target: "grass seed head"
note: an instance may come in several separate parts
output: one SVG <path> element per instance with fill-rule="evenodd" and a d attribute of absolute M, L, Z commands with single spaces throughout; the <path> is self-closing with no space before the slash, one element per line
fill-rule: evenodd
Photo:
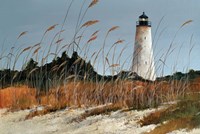
<path fill-rule="evenodd" d="M 110 64 L 108 58 L 107 57 L 105 58 L 107 63 L 108 63 L 109 66 Z"/>
<path fill-rule="evenodd" d="M 28 46 L 30 47 L 24 48 L 22 52 L 24 52 L 32 48 L 33 47 Z"/>
<path fill-rule="evenodd" d="M 99 1 L 100 0 L 93 0 L 90 4 L 88 8 L 90 8 L 97 4 Z"/>
<path fill-rule="evenodd" d="M 39 47 L 36 49 L 35 50 L 33 54 L 36 54 L 39 50 L 40 49 L 42 48 L 40 47 Z"/>
<path fill-rule="evenodd" d="M 22 36 L 26 34 L 27 34 L 28 31 L 25 31 L 21 33 L 20 34 L 17 39 L 18 39 Z"/>
<path fill-rule="evenodd" d="M 89 43 L 97 39 L 97 35 L 92 37 L 86 42 Z"/>
<path fill-rule="evenodd" d="M 88 27 L 95 24 L 99 22 L 99 20 L 92 20 L 85 22 L 81 27 L 81 28 L 84 27 Z"/>
<path fill-rule="evenodd" d="M 189 23 L 193 22 L 193 20 L 189 20 L 185 22 L 181 25 L 181 28 L 185 26 L 186 25 L 191 24 Z"/>
<path fill-rule="evenodd" d="M 56 41 L 56 45 L 57 44 L 63 41 L 65 39 L 60 39 Z"/>
<path fill-rule="evenodd" d="M 99 31 L 100 30 L 98 30 L 94 32 L 90 37 L 96 36 Z"/>
<path fill-rule="evenodd" d="M 50 31 L 54 29 L 55 29 L 55 27 L 59 24 L 55 24 L 51 26 L 45 31 L 45 34 Z"/>
<path fill-rule="evenodd" d="M 118 64 L 113 64 L 108 67 L 117 67 L 121 65 Z"/>
<path fill-rule="evenodd" d="M 114 43 L 115 44 L 121 44 L 125 41 L 123 40 L 119 40 Z"/>
<path fill-rule="evenodd" d="M 113 26 L 113 27 L 109 29 L 108 33 L 109 33 L 119 28 L 119 26 Z"/>

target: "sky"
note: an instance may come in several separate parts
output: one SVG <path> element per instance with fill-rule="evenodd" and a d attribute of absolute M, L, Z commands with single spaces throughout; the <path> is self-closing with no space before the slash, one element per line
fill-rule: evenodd
<path fill-rule="evenodd" d="M 124 40 L 124 43 L 116 45 L 115 52 L 113 48 L 108 57 L 111 64 L 120 64 L 120 66 L 116 67 L 116 73 L 123 69 L 124 70 L 129 70 L 132 62 L 133 48 L 135 39 L 136 22 L 144 10 L 152 23 L 152 33 L 154 52 L 155 64 L 158 76 L 171 74 L 178 71 L 187 72 L 189 69 L 200 70 L 200 65 L 199 60 L 200 56 L 199 52 L 200 46 L 200 18 L 198 13 L 200 13 L 200 1 L 194 0 L 122 0 L 100 0 L 97 4 L 88 10 L 81 24 L 89 20 L 99 20 L 99 23 L 89 27 L 81 29 L 79 34 L 84 33 L 83 37 L 80 43 L 80 49 L 84 46 L 89 39 L 91 34 L 98 30 L 99 32 L 96 40 L 90 43 L 87 51 L 79 54 L 88 61 L 94 62 L 94 57 L 91 58 L 92 54 L 99 51 L 102 47 L 105 41 L 105 48 L 106 52 L 117 40 Z M 16 56 L 20 51 L 27 47 L 32 46 L 40 42 L 45 31 L 50 26 L 57 24 L 56 28 L 46 34 L 42 41 L 40 54 L 39 57 L 44 57 L 43 53 L 47 53 L 48 48 L 55 34 L 60 31 L 66 14 L 70 4 L 71 0 L 0 0 L 0 39 L 1 49 L 0 58 L 8 54 L 13 46 L 15 47 L 13 50 Z M 80 10 L 84 0 L 74 0 L 70 9 L 65 23 L 63 29 L 65 29 L 60 38 L 64 39 L 60 45 L 60 48 L 66 44 L 69 44 L 73 37 Z M 16 64 L 15 69 L 20 69 L 25 63 L 27 56 L 31 57 L 33 51 L 31 52 L 26 52 L 19 56 Z M 102 55 L 100 52 L 98 60 L 98 63 L 94 64 L 95 70 L 101 74 L 103 69 L 102 59 Z M 0 68 L 2 69 L 6 67 L 8 62 L 5 58 L 0 60 Z M 105 38 L 107 31 L 114 26 L 119 26 L 119 29 L 111 32 L 105 40 Z M 82 15 L 92 0 L 87 0 L 83 7 Z M 170 46 L 172 44 L 171 52 L 167 56 L 165 63 L 163 63 L 165 55 Z M 22 31 L 27 31 L 27 34 L 17 39 L 19 35 Z M 109 74 L 113 71 L 107 65 L 106 69 L 106 73 Z M 55 52 L 55 40 L 50 52 Z M 125 46 L 125 49 L 120 57 L 120 63 L 117 59 Z M 189 20 L 192 20 L 192 22 L 180 27 Z M 72 53 L 72 47 L 68 54 Z M 12 63 L 16 60 L 13 57 Z M 64 51 L 67 49 L 65 48 L 60 51 Z"/>

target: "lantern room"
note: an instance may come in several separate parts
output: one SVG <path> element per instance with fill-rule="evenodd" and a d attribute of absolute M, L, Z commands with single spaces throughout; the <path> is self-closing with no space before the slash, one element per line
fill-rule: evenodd
<path fill-rule="evenodd" d="M 143 13 L 140 17 L 139 15 L 139 21 L 137 21 L 137 26 L 146 26 L 151 27 L 151 23 L 148 19 L 148 17 L 145 13 L 144 11 Z"/>

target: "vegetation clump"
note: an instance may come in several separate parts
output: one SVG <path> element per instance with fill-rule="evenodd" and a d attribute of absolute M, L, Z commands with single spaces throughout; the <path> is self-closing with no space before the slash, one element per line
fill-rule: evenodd
<path fill-rule="evenodd" d="M 140 122 L 141 126 L 143 126 L 153 124 L 161 124 L 149 133 L 151 134 L 158 133 L 158 134 L 162 134 L 170 132 L 175 130 L 182 129 L 187 129 L 188 131 L 191 129 L 196 128 L 200 126 L 200 118 L 199 114 L 200 108 L 200 95 L 196 93 L 190 93 L 185 96 L 179 99 L 179 101 L 175 104 L 167 108 L 160 110 L 157 111 L 145 117 Z"/>

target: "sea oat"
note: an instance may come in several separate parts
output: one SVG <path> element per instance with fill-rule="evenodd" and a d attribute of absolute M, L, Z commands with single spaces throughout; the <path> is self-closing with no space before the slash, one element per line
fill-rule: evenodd
<path fill-rule="evenodd" d="M 38 44 L 35 44 L 32 48 L 39 46 L 41 43 L 36 43 Z"/>
<path fill-rule="evenodd" d="M 96 35 L 98 35 L 96 34 L 100 31 L 98 30 L 94 32 L 90 37 L 92 37 Z"/>
<path fill-rule="evenodd" d="M 108 58 L 107 57 L 105 58 L 109 66 L 110 64 Z"/>
<path fill-rule="evenodd" d="M 99 20 L 91 20 L 86 22 L 80 27 L 82 28 L 83 27 L 87 27 L 95 24 L 99 22 Z"/>
<path fill-rule="evenodd" d="M 57 44 L 63 41 L 65 39 L 60 39 L 56 41 L 56 45 Z"/>
<path fill-rule="evenodd" d="M 185 22 L 181 25 L 181 28 L 190 23 L 194 21 L 193 20 L 189 20 Z"/>
<path fill-rule="evenodd" d="M 33 54 L 37 53 L 41 47 L 39 47 L 36 49 L 35 50 Z"/>
<path fill-rule="evenodd" d="M 22 36 L 26 34 L 28 31 L 25 31 L 21 33 L 20 34 L 17 39 L 18 39 Z"/>
<path fill-rule="evenodd" d="M 115 30 L 119 28 L 119 26 L 113 26 L 113 27 L 109 29 L 108 33 L 110 33 L 110 32 Z"/>
<path fill-rule="evenodd" d="M 108 67 L 116 67 L 121 65 L 118 64 L 113 64 Z"/>
<path fill-rule="evenodd" d="M 119 40 L 114 43 L 115 44 L 120 44 L 124 42 L 124 40 Z"/>
<path fill-rule="evenodd" d="M 88 8 L 90 8 L 97 4 L 98 2 L 98 0 L 93 0 L 90 4 Z"/>
<path fill-rule="evenodd" d="M 96 40 L 97 36 L 98 35 L 92 37 L 86 42 L 89 43 L 92 41 Z"/>
<path fill-rule="evenodd" d="M 51 26 L 45 31 L 45 34 L 50 31 L 54 29 L 58 24 L 55 24 Z"/>
<path fill-rule="evenodd" d="M 24 48 L 22 52 L 24 52 L 30 49 L 31 48 L 33 47 L 28 46 L 30 47 Z"/>
<path fill-rule="evenodd" d="M 26 51 L 32 48 L 31 46 L 28 47 L 23 49 L 23 51 L 18 55 L 20 55 Z"/>

